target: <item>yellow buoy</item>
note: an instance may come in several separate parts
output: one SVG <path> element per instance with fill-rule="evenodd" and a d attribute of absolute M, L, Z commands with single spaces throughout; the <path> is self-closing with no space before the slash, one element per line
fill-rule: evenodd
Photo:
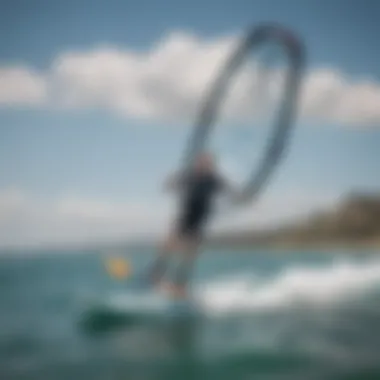
<path fill-rule="evenodd" d="M 108 273 L 114 277 L 118 279 L 122 279 L 127 277 L 130 275 L 131 271 L 131 267 L 128 261 L 123 258 L 117 257 L 119 258 L 111 258 L 107 260 L 106 265 Z"/>

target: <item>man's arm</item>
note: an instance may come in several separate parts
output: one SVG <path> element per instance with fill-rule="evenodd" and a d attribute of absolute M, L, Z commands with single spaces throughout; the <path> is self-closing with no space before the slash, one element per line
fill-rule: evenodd
<path fill-rule="evenodd" d="M 227 195 L 228 197 L 235 198 L 239 195 L 239 192 L 236 186 L 232 184 L 232 182 L 228 180 L 224 177 L 220 176 L 219 179 L 219 185 L 221 190 L 223 194 Z"/>
<path fill-rule="evenodd" d="M 220 182 L 222 191 L 225 194 L 234 202 L 238 203 L 242 203 L 246 201 L 247 200 L 245 195 L 241 192 L 241 189 L 230 181 L 225 178 L 220 178 Z"/>

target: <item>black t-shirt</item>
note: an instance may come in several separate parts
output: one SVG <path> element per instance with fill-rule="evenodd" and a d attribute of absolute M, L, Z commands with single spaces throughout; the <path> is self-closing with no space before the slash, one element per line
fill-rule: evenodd
<path fill-rule="evenodd" d="M 209 211 L 214 199 L 217 194 L 224 189 L 225 185 L 221 177 L 214 173 L 189 173 L 181 179 L 181 195 L 183 208 L 189 212 L 194 213 L 203 213 Z"/>

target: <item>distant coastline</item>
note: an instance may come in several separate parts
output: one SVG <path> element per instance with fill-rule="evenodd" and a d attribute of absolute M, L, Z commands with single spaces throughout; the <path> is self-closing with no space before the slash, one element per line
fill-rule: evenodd
<path fill-rule="evenodd" d="M 380 195 L 356 194 L 350 196 L 329 210 L 311 215 L 305 219 L 270 230 L 262 231 L 249 231 L 226 234 L 209 239 L 208 245 L 213 246 L 247 247 L 278 249 L 316 249 L 320 250 L 343 249 L 371 249 L 380 250 Z"/>
<path fill-rule="evenodd" d="M 380 252 L 380 241 L 370 242 L 371 241 L 357 242 L 325 242 L 327 241 L 300 243 L 302 242 L 271 242 L 259 244 L 254 242 L 246 242 L 242 243 L 236 242 L 220 242 L 210 241 L 205 245 L 211 248 L 227 247 L 237 249 L 252 249 L 257 250 L 261 249 L 279 251 L 286 251 L 290 250 L 294 251 L 307 250 L 317 250 L 322 253 L 340 250 L 374 250 Z"/>

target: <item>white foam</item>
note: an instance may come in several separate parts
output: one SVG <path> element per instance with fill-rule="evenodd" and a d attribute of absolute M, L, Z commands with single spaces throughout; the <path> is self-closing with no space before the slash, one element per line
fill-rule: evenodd
<path fill-rule="evenodd" d="M 266 310 L 276 308 L 290 307 L 297 304 L 308 305 L 325 305 L 338 302 L 364 293 L 380 284 L 380 259 L 372 259 L 365 262 L 341 261 L 332 263 L 324 267 L 305 267 L 295 266 L 286 268 L 270 278 L 258 278 L 257 276 L 240 273 L 230 277 L 208 282 L 198 286 L 195 291 L 196 296 L 207 312 L 214 314 L 220 314 L 240 312 Z"/>

